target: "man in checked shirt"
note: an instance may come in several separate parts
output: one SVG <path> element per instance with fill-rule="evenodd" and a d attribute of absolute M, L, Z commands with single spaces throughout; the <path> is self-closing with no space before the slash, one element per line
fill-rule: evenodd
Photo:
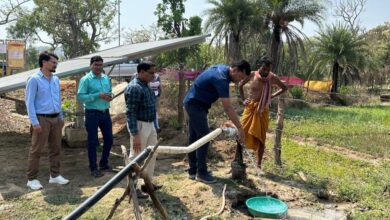
<path fill-rule="evenodd" d="M 154 93 L 149 86 L 148 83 L 154 79 L 155 69 L 155 65 L 149 62 L 142 62 L 137 67 L 137 76 L 130 82 L 125 90 L 126 111 L 127 119 L 127 124 L 130 135 L 130 158 L 133 158 L 148 146 L 152 145 L 153 147 L 157 142 L 157 133 L 154 126 L 154 122 L 156 115 L 156 99 Z M 145 170 L 146 173 L 151 180 L 153 176 L 156 158 L 156 153 L 149 163 Z M 137 194 L 138 198 L 145 198 L 148 196 L 137 189 Z M 160 185 L 154 185 L 154 190 L 159 190 L 162 186 Z M 141 186 L 142 191 L 146 192 L 145 186 Z"/>

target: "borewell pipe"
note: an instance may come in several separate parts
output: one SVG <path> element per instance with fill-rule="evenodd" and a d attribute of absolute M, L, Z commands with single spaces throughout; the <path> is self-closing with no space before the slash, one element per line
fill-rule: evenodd
<path fill-rule="evenodd" d="M 235 128 L 218 128 L 204 136 L 195 142 L 188 146 L 162 146 L 160 145 L 157 149 L 157 153 L 162 154 L 184 154 L 189 153 L 197 149 L 208 142 L 212 140 L 218 136 L 222 133 L 223 133 L 230 137 L 234 137 L 237 133 L 237 129 Z M 153 146 L 148 146 L 149 150 L 153 148 Z"/>

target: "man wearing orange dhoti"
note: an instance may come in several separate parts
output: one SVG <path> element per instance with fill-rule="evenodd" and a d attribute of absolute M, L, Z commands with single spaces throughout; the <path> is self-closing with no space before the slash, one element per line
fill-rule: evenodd
<path fill-rule="evenodd" d="M 252 72 L 250 76 L 249 76 L 239 83 L 240 96 L 245 106 L 243 114 L 241 118 L 241 122 L 245 132 L 245 145 L 247 148 L 255 151 L 257 156 L 257 165 L 261 167 L 262 158 L 264 153 L 266 137 L 266 132 L 268 128 L 269 118 L 269 106 L 271 99 L 281 94 L 287 90 L 286 85 L 275 74 L 270 71 L 272 63 L 267 57 L 263 57 L 260 61 L 258 71 Z M 249 96 L 245 99 L 243 86 L 250 81 L 249 90 Z M 272 95 L 271 87 L 276 85 L 280 89 L 273 94 Z"/>

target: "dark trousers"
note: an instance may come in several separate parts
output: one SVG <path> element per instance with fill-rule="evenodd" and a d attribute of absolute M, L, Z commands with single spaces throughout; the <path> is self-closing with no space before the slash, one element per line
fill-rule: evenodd
<path fill-rule="evenodd" d="M 85 125 L 88 135 L 88 152 L 89 166 L 91 171 L 97 170 L 97 155 L 96 148 L 99 144 L 98 135 L 98 128 L 100 128 L 103 138 L 103 149 L 99 165 L 102 166 L 108 165 L 108 161 L 109 155 L 113 141 L 112 123 L 109 111 L 102 112 L 98 110 L 91 110 L 85 109 Z"/>
<path fill-rule="evenodd" d="M 209 129 L 207 117 L 208 112 L 208 108 L 191 103 L 185 104 L 185 108 L 188 114 L 189 120 L 189 144 L 191 144 L 198 140 L 209 133 Z M 189 173 L 192 175 L 198 173 L 199 175 L 203 175 L 207 174 L 207 165 L 206 161 L 208 152 L 209 143 L 206 143 L 195 151 L 188 153 L 189 165 L 190 166 Z"/>

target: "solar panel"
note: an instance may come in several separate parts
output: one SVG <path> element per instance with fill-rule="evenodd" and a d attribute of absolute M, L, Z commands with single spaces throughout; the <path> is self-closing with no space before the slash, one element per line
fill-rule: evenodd
<path fill-rule="evenodd" d="M 160 53 L 165 51 L 185 47 L 203 42 L 208 35 L 199 35 L 195 36 L 172 39 L 150 42 L 119 46 L 68 60 L 60 62 L 57 67 L 55 75 L 59 77 L 63 77 L 85 72 L 90 70 L 90 59 L 92 56 L 99 55 L 104 59 L 104 66 L 123 63 L 133 59 L 144 57 Z M 28 77 L 37 72 L 39 68 L 38 68 L 13 75 L 0 78 L 0 94 L 25 87 Z"/>

